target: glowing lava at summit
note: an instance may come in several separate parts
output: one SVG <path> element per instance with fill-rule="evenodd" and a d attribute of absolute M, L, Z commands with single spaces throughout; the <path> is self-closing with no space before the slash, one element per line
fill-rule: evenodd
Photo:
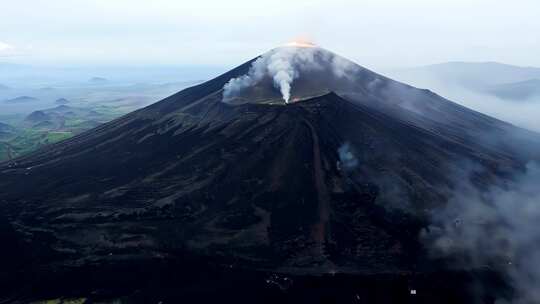
<path fill-rule="evenodd" d="M 312 48 L 317 47 L 314 43 L 304 39 L 295 39 L 295 40 L 288 42 L 285 46 L 295 47 Z"/>

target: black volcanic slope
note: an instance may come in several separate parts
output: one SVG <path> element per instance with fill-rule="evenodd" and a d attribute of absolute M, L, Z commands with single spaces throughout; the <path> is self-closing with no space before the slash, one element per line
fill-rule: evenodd
<path fill-rule="evenodd" d="M 354 82 L 324 79 L 324 71 L 299 79 L 292 96 L 303 101 L 285 105 L 280 102 L 258 102 L 256 98 L 232 105 L 222 102 L 222 88 L 229 79 L 245 74 L 250 66 L 249 62 L 215 79 L 182 91 L 153 105 L 65 141 L 0 166 L 0 203 L 6 232 L 1 236 L 11 251 L 5 253 L 11 266 L 22 264 L 21 268 L 47 271 L 133 261 L 171 260 L 187 256 L 206 257 L 237 267 L 293 274 L 323 274 L 336 272 L 363 275 L 430 273 L 424 250 L 418 240 L 419 230 L 426 226 L 426 212 L 446 202 L 447 192 L 454 184 L 449 172 L 460 174 L 464 163 L 475 163 L 481 168 L 473 181 L 479 188 L 488 185 L 497 177 L 504 177 L 523 169 L 527 162 L 539 158 L 539 139 L 536 135 L 464 108 L 427 91 L 411 88 L 359 67 Z M 349 166 L 340 159 L 339 151 L 345 147 L 354 155 L 357 165 Z M 275 98 L 276 91 L 263 81 L 258 97 Z M 310 83 L 309 79 L 317 79 L 317 84 Z"/>

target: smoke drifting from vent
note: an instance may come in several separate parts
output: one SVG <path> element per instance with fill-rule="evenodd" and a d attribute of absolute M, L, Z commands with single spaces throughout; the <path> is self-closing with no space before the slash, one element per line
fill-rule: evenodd
<path fill-rule="evenodd" d="M 494 187 L 486 191 L 479 191 L 465 178 L 460 178 L 461 182 L 445 208 L 434 212 L 432 218 L 432 226 L 422 234 L 422 238 L 430 247 L 435 256 L 447 256 L 460 257 L 459 266 L 478 269 L 488 267 L 501 273 L 509 278 L 518 296 L 509 302 L 502 298 L 496 303 L 537 303 L 540 299 L 540 231 L 537 226 L 540 221 L 540 190 L 537 185 L 540 180 L 540 166 L 533 162 L 526 167 L 526 172 L 501 187 Z M 473 169 L 469 173 L 478 171 Z"/>
<path fill-rule="evenodd" d="M 247 74 L 230 80 L 223 88 L 223 101 L 227 102 L 236 97 L 245 89 L 258 83 L 266 76 L 271 78 L 275 88 L 279 90 L 284 101 L 288 103 L 290 99 L 293 82 L 304 73 L 315 70 L 321 70 L 330 67 L 332 73 L 337 77 L 347 77 L 355 71 L 358 67 L 353 63 L 330 52 L 310 44 L 289 44 L 283 47 L 277 48 L 266 53 L 254 61 Z"/>
<path fill-rule="evenodd" d="M 270 56 L 270 59 L 267 63 L 267 68 L 268 74 L 272 76 L 275 87 L 279 89 L 286 103 L 288 103 L 290 96 L 291 85 L 294 79 L 298 76 L 298 72 L 293 65 L 294 59 L 295 61 L 294 54 L 296 52 L 290 53 L 291 48 L 287 48 L 286 50 L 281 49 Z"/>
<path fill-rule="evenodd" d="M 350 144 L 349 143 L 345 143 L 338 149 L 338 153 L 340 161 L 340 167 L 347 171 L 355 169 L 358 165 L 358 160 L 353 151 Z"/>

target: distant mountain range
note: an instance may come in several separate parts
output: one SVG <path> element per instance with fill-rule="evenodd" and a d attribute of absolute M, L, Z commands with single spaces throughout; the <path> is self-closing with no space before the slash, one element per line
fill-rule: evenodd
<path fill-rule="evenodd" d="M 470 91 L 494 96 L 505 100 L 518 101 L 524 101 L 536 97 L 540 97 L 540 68 L 532 67 L 523 67 L 493 62 L 449 62 L 438 64 L 411 68 L 389 72 L 390 76 L 398 79 L 401 81 L 418 86 L 437 89 L 450 87 L 466 89 Z"/>

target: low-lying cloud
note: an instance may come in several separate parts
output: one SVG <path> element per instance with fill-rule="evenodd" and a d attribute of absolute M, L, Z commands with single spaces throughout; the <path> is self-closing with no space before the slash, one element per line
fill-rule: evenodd
<path fill-rule="evenodd" d="M 7 56 L 11 56 L 16 55 L 16 48 L 13 46 L 7 43 L 3 42 L 0 41 L 0 56 L 4 56 L 3 57 Z"/>
<path fill-rule="evenodd" d="M 451 197 L 446 207 L 434 210 L 432 214 L 432 226 L 422 234 L 422 238 L 431 249 L 432 254 L 439 257 L 461 257 L 457 263 L 463 268 L 489 268 L 504 274 L 510 281 L 516 292 L 516 298 L 509 300 L 501 299 L 496 303 L 537 303 L 540 299 L 540 230 L 538 226 L 540 222 L 540 165 L 536 163 L 529 163 L 524 172 L 512 180 L 502 181 L 500 185 L 494 186 L 486 191 L 481 191 L 471 184 L 468 178 L 460 177 L 455 189 L 451 193 Z M 477 174 L 477 169 L 471 169 L 468 175 Z"/>
<path fill-rule="evenodd" d="M 540 119 L 538 119 L 540 112 L 540 98 L 532 99 L 525 101 L 513 101 L 500 99 L 498 97 L 456 87 L 449 86 L 442 88 L 435 88 L 436 92 L 451 100 L 477 111 L 511 123 L 520 127 L 529 129 L 535 131 L 540 132 Z"/>
<path fill-rule="evenodd" d="M 448 99 L 469 108 L 513 124 L 517 126 L 535 131 L 540 133 L 540 119 L 538 119 L 540 112 L 540 97 L 532 97 L 526 100 L 519 101 L 502 99 L 496 96 L 479 91 L 471 89 L 455 80 L 451 81 L 437 78 L 437 75 L 424 75 L 420 76 L 413 74 L 405 73 L 398 71 L 390 71 L 389 76 L 420 88 L 427 88 Z"/>

